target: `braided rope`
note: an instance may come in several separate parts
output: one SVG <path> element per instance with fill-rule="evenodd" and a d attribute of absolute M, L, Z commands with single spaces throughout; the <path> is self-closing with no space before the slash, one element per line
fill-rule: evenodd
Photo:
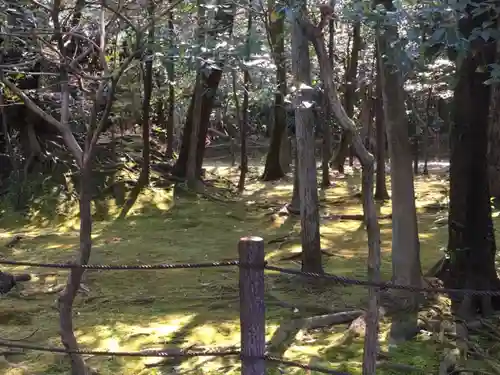
<path fill-rule="evenodd" d="M 47 268 L 68 269 L 76 269 L 81 268 L 89 270 L 148 270 L 171 269 L 185 269 L 208 268 L 238 266 L 239 262 L 235 260 L 231 261 L 212 262 L 200 263 L 189 263 L 167 264 L 155 264 L 151 265 L 147 264 L 129 265 L 90 264 L 86 264 L 82 265 L 70 263 L 41 263 L 21 261 L 4 260 L 0 260 L 0 265 L 8 265 Z"/>
<path fill-rule="evenodd" d="M 215 356 L 219 357 L 224 356 L 236 356 L 240 355 L 240 350 L 222 350 L 212 349 L 200 351 L 175 349 L 171 350 L 149 350 L 133 352 L 131 351 L 99 351 L 84 349 L 69 349 L 58 347 L 48 347 L 24 343 L 15 343 L 3 340 L 0 340 L 0 347 L 5 347 L 17 349 L 22 349 L 53 353 L 70 354 L 101 356 L 132 357 L 198 357 Z"/>
<path fill-rule="evenodd" d="M 15 343 L 3 340 L 0 340 L 0 347 L 4 347 L 16 349 L 22 349 L 46 352 L 54 353 L 99 356 L 124 357 L 173 357 L 177 358 L 208 357 L 215 357 L 238 356 L 241 358 L 245 358 L 239 350 L 222 350 L 215 348 L 201 351 L 176 349 L 166 350 L 148 350 L 135 352 L 127 351 L 99 351 L 83 349 L 72 350 L 59 347 L 48 347 L 22 343 Z M 270 362 L 280 363 L 286 366 L 299 368 L 334 375 L 350 375 L 347 373 L 338 371 L 319 366 L 313 366 L 283 359 L 265 354 L 263 357 L 257 357 L 251 356 L 246 358 L 258 360 L 263 359 Z"/>
<path fill-rule="evenodd" d="M 485 290 L 465 289 L 443 288 L 416 287 L 414 286 L 397 284 L 390 282 L 375 282 L 350 278 L 326 273 L 325 274 L 321 274 L 309 272 L 305 272 L 298 270 L 266 265 L 265 269 L 282 273 L 311 278 L 331 280 L 335 283 L 345 285 L 375 287 L 382 289 L 390 289 L 405 290 L 413 292 L 424 292 L 446 294 L 459 294 L 468 295 L 491 296 L 500 296 L 500 290 Z"/>
<path fill-rule="evenodd" d="M 282 273 L 304 277 L 329 280 L 342 285 L 374 287 L 382 289 L 390 289 L 403 290 L 420 293 L 423 292 L 445 294 L 455 294 L 485 296 L 500 296 L 500 290 L 485 290 L 446 288 L 423 287 L 397 284 L 390 282 L 375 282 L 350 278 L 326 273 L 321 274 L 273 266 L 266 263 L 257 265 L 243 264 L 236 260 L 215 262 L 195 263 L 162 264 L 124 265 L 94 264 L 88 264 L 82 265 L 70 263 L 42 263 L 21 261 L 5 260 L 0 260 L 0 265 L 8 265 L 34 267 L 65 269 L 76 269 L 80 268 L 88 270 L 149 270 L 172 269 L 194 269 L 207 268 L 230 267 L 236 266 L 241 267 L 265 269 Z"/>

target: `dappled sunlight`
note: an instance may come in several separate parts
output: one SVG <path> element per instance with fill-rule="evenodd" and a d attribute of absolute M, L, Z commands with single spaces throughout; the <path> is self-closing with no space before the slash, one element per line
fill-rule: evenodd
<path fill-rule="evenodd" d="M 263 183 L 250 175 L 247 189 L 241 198 L 229 203 L 223 203 L 181 196 L 173 202 L 172 189 L 145 189 L 126 220 L 114 220 L 118 208 L 113 201 L 106 205 L 109 215 L 98 217 L 94 224 L 91 264 L 141 264 L 203 262 L 238 259 L 237 243 L 240 237 L 247 235 L 262 236 L 266 243 L 266 260 L 275 265 L 294 268 L 300 267 L 300 221 L 298 217 L 272 216 L 280 207 L 291 200 L 292 180 L 282 183 Z M 84 282 L 88 292 L 79 294 L 75 303 L 75 329 L 80 344 L 85 348 L 121 351 L 197 346 L 230 346 L 240 343 L 239 327 L 238 268 L 138 271 L 87 271 Z M 335 215 L 362 214 L 362 201 L 356 194 L 360 190 L 358 175 L 336 181 L 333 187 L 320 191 L 321 241 L 324 270 L 333 274 L 362 279 L 366 278 L 367 237 L 362 220 L 339 220 Z M 45 345 L 60 345 L 55 291 L 65 284 L 68 272 L 63 270 L 29 269 L 33 278 L 21 288 L 24 298 L 3 298 L 2 330 L 7 337 L 20 337 L 39 327 L 31 341 Z M 336 310 L 365 307 L 367 288 L 336 285 L 318 288 L 268 271 L 266 282 L 266 316 L 266 336 L 269 340 L 282 321 L 296 317 L 296 312 L 271 303 L 274 297 L 300 307 L 298 314 L 311 315 L 299 306 L 305 305 Z M 79 244 L 78 221 L 75 216 L 76 221 L 54 222 L 45 227 L 31 223 L 6 225 L 0 233 L 0 241 L 6 244 L 18 234 L 23 237 L 14 247 L 2 249 L 2 255 L 8 259 L 48 262 L 66 262 L 74 258 Z M 285 354 L 287 358 L 338 369 L 347 369 L 354 374 L 360 373 L 362 339 L 355 339 L 352 345 L 336 347 L 336 343 L 348 327 L 344 325 L 314 332 L 300 333 Z M 422 266 L 425 271 L 442 255 L 440 250 L 447 241 L 447 226 L 437 224 L 444 212 L 426 211 L 421 202 L 433 202 L 442 200 L 439 190 L 444 185 L 439 180 L 425 181 L 417 179 L 417 204 L 423 209 L 419 215 Z M 159 366 L 160 358 L 117 358 L 93 357 L 87 362 L 103 374 L 144 375 L 164 373 L 162 367 L 145 368 L 145 364 Z M 163 365 L 197 373 L 212 374 L 238 374 L 239 358 L 193 358 Z M 27 353 L 22 362 L 28 372 L 56 373 L 67 372 L 68 362 L 63 356 Z M 382 278 L 389 281 L 391 272 L 391 220 L 381 220 Z M 380 216 L 391 213 L 390 201 L 378 206 Z M 381 330 L 382 347 L 386 347 L 387 324 Z M 409 363 L 408 353 L 403 350 L 400 355 L 402 363 Z M 227 176 L 238 177 L 238 170 L 227 168 Z M 2 267 L 8 271 L 22 271 L 26 267 Z M 302 371 L 289 369 L 286 373 L 303 375 Z M 8 368 L 1 373 L 18 370 Z"/>

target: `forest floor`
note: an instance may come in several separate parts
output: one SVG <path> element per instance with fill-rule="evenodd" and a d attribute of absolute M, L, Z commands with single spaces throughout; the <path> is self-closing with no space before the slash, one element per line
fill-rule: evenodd
<path fill-rule="evenodd" d="M 150 188 L 143 193 L 126 220 L 105 219 L 95 222 L 91 263 L 118 264 L 144 264 L 230 260 L 237 258 L 237 244 L 240 237 L 250 235 L 262 236 L 266 242 L 266 260 L 275 265 L 298 268 L 300 259 L 293 259 L 293 254 L 300 251 L 299 218 L 274 215 L 291 198 L 292 178 L 274 183 L 264 183 L 258 180 L 259 171 L 251 167 L 247 188 L 242 198 L 229 192 L 240 171 L 235 168 L 213 165 L 208 168 L 207 179 L 214 179 L 213 195 L 217 199 L 209 199 L 182 192 L 173 197 L 172 190 Z M 74 325 L 80 346 L 95 350 L 129 351 L 173 347 L 239 345 L 238 269 L 234 268 L 213 269 L 113 271 L 86 272 L 85 291 L 78 296 L 75 305 Z M 331 215 L 362 214 L 361 200 L 355 196 L 360 189 L 359 173 L 335 179 L 332 188 L 320 191 L 322 248 L 331 255 L 323 258 L 325 272 L 361 279 L 366 279 L 367 238 L 361 221 L 332 219 Z M 65 282 L 66 270 L 30 269 L 33 279 L 2 299 L 0 311 L 1 339 L 17 339 L 37 330 L 27 341 L 40 345 L 61 346 L 58 331 L 57 293 Z M 333 311 L 366 308 L 366 288 L 335 285 L 314 285 L 305 281 L 269 274 L 266 283 L 266 312 L 267 334 L 269 340 L 281 324 L 293 319 Z M 5 214 L 1 222 L 0 240 L 5 244 L 18 234 L 23 238 L 13 247 L 0 246 L 0 256 L 9 259 L 40 262 L 66 262 L 75 255 L 78 244 L 78 222 L 75 208 L 58 207 L 56 211 L 67 218 L 56 222 L 38 211 L 36 224 Z M 308 364 L 321 365 L 355 374 L 360 374 L 363 343 L 361 337 L 339 346 L 349 324 L 295 333 L 275 354 Z M 416 177 L 416 190 L 423 271 L 428 270 L 443 254 L 442 249 L 447 242 L 446 211 L 424 209 L 430 205 L 446 202 L 447 186 L 444 176 Z M 159 367 L 157 358 L 122 358 L 90 357 L 86 362 L 102 374 L 238 374 L 239 358 L 204 358 L 165 362 Z M 1 356 L 0 370 L 3 375 L 39 374 L 67 374 L 68 362 L 64 355 L 38 352 Z M 443 345 L 423 335 L 395 349 L 391 359 L 395 362 L 414 366 L 428 373 L 436 373 Z M 385 280 L 390 278 L 391 220 L 382 220 L 382 273 Z M 316 374 L 303 370 L 278 368 L 270 366 L 270 374 Z M 380 338 L 383 348 L 387 348 L 387 336 L 390 319 L 385 319 L 381 326 Z M 381 215 L 390 213 L 390 202 L 380 205 Z M 5 267 L 8 272 L 23 272 L 24 267 Z M 395 374 L 394 370 L 382 370 L 378 374 Z"/>

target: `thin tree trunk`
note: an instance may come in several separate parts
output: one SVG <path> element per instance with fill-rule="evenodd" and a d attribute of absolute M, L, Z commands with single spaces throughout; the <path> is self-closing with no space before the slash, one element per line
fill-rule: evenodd
<path fill-rule="evenodd" d="M 168 94 L 168 114 L 166 126 L 166 151 L 165 155 L 167 159 L 173 159 L 174 131 L 174 123 L 175 101 L 174 81 L 175 79 L 175 69 L 174 62 L 172 54 L 170 54 L 167 64 Z M 169 45 L 173 47 L 173 38 L 174 34 L 173 21 L 173 13 L 171 10 L 167 15 L 167 23 L 169 39 Z"/>
<path fill-rule="evenodd" d="M 408 137 L 408 124 L 406 113 L 403 77 L 400 68 L 388 63 L 383 63 L 379 57 L 381 63 L 381 83 L 384 107 L 384 117 L 387 123 L 387 130 L 389 145 L 391 173 L 392 209 L 392 276 L 395 283 L 403 285 L 421 286 L 420 247 L 418 233 L 413 176 L 411 165 L 411 149 Z M 409 314 L 401 319 L 394 319 L 391 328 L 391 341 L 396 342 L 402 341 L 416 333 L 417 319 L 417 308 L 420 294 L 411 292 L 397 293 Z M 382 31 L 378 32 L 378 43 L 380 55 L 392 56 L 394 48 L 401 48 L 398 42 L 399 38 L 397 28 L 393 26 L 386 26 Z M 386 10 L 394 10 L 392 3 L 385 3 Z M 395 60 L 389 57 L 390 61 Z"/>
<path fill-rule="evenodd" d="M 295 112 L 298 166 L 301 226 L 302 260 L 302 271 L 307 272 L 323 273 L 321 257 L 318 200 L 313 117 L 312 109 L 307 106 L 313 99 L 313 90 L 311 86 L 311 66 L 309 52 L 309 42 L 298 22 L 294 22 L 292 28 L 292 69 L 296 86 L 299 92 L 295 100 Z M 305 1 L 296 3 L 297 12 L 304 12 L 306 5 Z"/>
<path fill-rule="evenodd" d="M 284 100 L 286 95 L 287 86 L 286 85 L 286 66 L 285 47 L 284 40 L 285 36 L 284 29 L 284 16 L 280 14 L 273 18 L 268 19 L 269 40 L 276 68 L 276 78 L 277 88 L 275 93 L 274 110 L 274 121 L 269 148 L 266 158 L 264 172 L 261 178 L 265 181 L 271 181 L 281 179 L 285 174 L 284 166 L 282 164 L 283 160 L 280 156 L 284 138 L 287 138 L 286 113 Z M 275 0 L 269 0 L 268 7 L 268 14 L 276 14 L 275 10 L 278 5 Z"/>
<path fill-rule="evenodd" d="M 413 150 L 413 174 L 418 176 L 419 172 L 419 164 L 420 154 L 419 156 L 420 149 L 419 145 L 420 141 L 420 137 L 418 133 L 418 127 L 415 128 L 415 133 L 411 139 L 411 143 L 410 143 Z"/>
<path fill-rule="evenodd" d="M 352 38 L 353 39 L 348 66 L 346 73 L 346 86 L 344 100 L 346 112 L 349 118 L 353 118 L 354 112 L 354 107 L 356 100 L 357 76 L 359 57 L 359 53 L 361 49 L 361 22 L 356 22 L 353 26 Z M 349 146 L 351 143 L 350 135 L 343 132 L 339 151 L 336 156 L 336 160 L 334 162 L 334 166 L 340 173 L 344 173 L 344 167 L 345 161 L 349 154 Z"/>
<path fill-rule="evenodd" d="M 240 176 L 238 185 L 238 189 L 241 193 L 245 187 L 245 180 L 248 169 L 247 144 L 248 118 L 249 88 L 250 90 L 250 74 L 247 67 L 244 71 L 244 86 L 242 114 L 241 135 L 241 155 Z M 253 4 L 252 0 L 248 0 L 249 9 L 248 10 L 247 31 L 246 50 L 246 57 L 247 61 L 250 61 L 251 55 L 251 39 L 253 15 Z M 235 87 L 236 80 L 235 74 L 233 77 L 233 87 Z M 236 113 L 239 113 L 238 108 Z"/>
<path fill-rule="evenodd" d="M 195 87 L 195 96 L 193 108 L 193 116 L 189 147 L 186 176 L 187 183 L 190 188 L 196 190 L 198 189 L 197 158 L 196 156 L 198 147 L 198 143 L 200 128 L 201 128 L 202 104 L 204 88 L 200 74 L 197 73 Z M 205 40 L 205 9 L 203 0 L 197 0 L 197 17 L 198 21 L 197 28 L 197 34 L 198 52 L 200 54 Z M 200 60 L 198 57 L 196 65 L 196 71 L 200 72 L 201 68 Z"/>
<path fill-rule="evenodd" d="M 153 85 L 153 61 L 154 57 L 153 53 L 154 33 L 154 24 L 153 22 L 148 32 L 148 40 L 147 59 L 144 64 L 145 66 L 145 72 L 143 81 L 144 89 L 144 95 L 142 103 L 142 139 L 143 143 L 142 158 L 142 168 L 136 184 L 130 193 L 120 213 L 119 218 L 125 218 L 128 213 L 133 206 L 142 190 L 149 185 L 150 173 L 150 114 L 151 101 Z M 149 0 L 148 7 L 149 19 L 153 20 L 154 10 L 155 6 L 153 0 Z"/>
<path fill-rule="evenodd" d="M 333 70 L 328 57 L 321 32 L 318 27 L 314 27 L 307 19 L 301 19 L 301 26 L 313 44 L 319 61 L 321 79 L 328 97 L 329 105 L 343 129 L 352 135 L 352 145 L 363 168 L 363 207 L 365 222 L 367 227 L 369 251 L 368 274 L 372 282 L 378 282 L 380 278 L 380 233 L 373 195 L 373 157 L 364 147 L 360 136 L 356 133 L 355 124 L 347 115 L 338 97 L 333 77 Z M 375 373 L 378 342 L 378 310 L 379 294 L 377 288 L 369 288 L 369 307 L 366 319 L 366 329 L 363 358 L 363 375 L 371 375 Z"/>
<path fill-rule="evenodd" d="M 142 135 L 143 145 L 142 158 L 143 160 L 141 173 L 139 177 L 138 183 L 141 187 L 145 187 L 149 184 L 150 170 L 150 111 L 153 86 L 153 60 L 154 26 L 154 24 L 149 28 L 148 39 L 147 59 L 145 63 L 144 90 L 144 96 L 142 106 Z M 148 12 L 150 19 L 153 19 L 154 11 L 154 5 L 153 0 L 149 0 Z"/>
<path fill-rule="evenodd" d="M 429 134 L 429 128 L 432 124 L 433 119 L 433 115 L 431 113 L 432 93 L 433 91 L 431 86 L 428 92 L 428 96 L 426 108 L 426 123 L 424 124 L 423 139 L 423 144 L 422 142 L 423 150 L 423 156 L 424 162 L 423 171 L 423 175 L 427 176 L 429 174 L 428 167 L 428 156 Z"/>
<path fill-rule="evenodd" d="M 333 114 L 331 114 L 327 103 L 326 92 L 322 96 L 322 103 L 319 104 L 324 108 L 325 114 L 325 120 L 323 124 L 322 153 L 322 179 L 321 186 L 326 187 L 330 186 L 330 160 L 332 156 L 332 122 L 329 120 L 333 119 Z M 329 22 L 329 33 L 328 52 L 330 61 L 333 67 L 334 63 L 335 37 L 334 39 L 335 27 L 333 16 Z M 330 0 L 330 6 L 335 12 L 335 6 L 336 0 Z"/>
<path fill-rule="evenodd" d="M 322 95 L 322 100 L 319 104 L 324 108 L 325 114 L 325 119 L 323 122 L 322 152 L 322 179 L 321 186 L 325 188 L 330 186 L 330 164 L 332 142 L 331 139 L 331 121 L 330 121 L 333 117 L 327 104 L 326 95 Z"/>
<path fill-rule="evenodd" d="M 386 182 L 386 134 L 384 114 L 382 92 L 380 70 L 381 62 L 379 62 L 378 44 L 376 47 L 376 97 L 374 102 L 375 108 L 376 146 L 377 144 L 376 163 L 376 182 L 375 199 L 382 201 L 389 199 Z"/>

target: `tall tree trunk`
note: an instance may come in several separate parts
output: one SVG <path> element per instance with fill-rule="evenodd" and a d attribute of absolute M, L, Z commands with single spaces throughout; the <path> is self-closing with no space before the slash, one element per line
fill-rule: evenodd
<path fill-rule="evenodd" d="M 198 71 L 197 77 L 202 83 L 204 89 L 201 101 L 200 125 L 198 133 L 198 138 L 196 154 L 196 173 L 198 178 L 200 178 L 206 144 L 205 144 L 210 116 L 213 110 L 215 95 L 222 77 L 224 62 L 219 60 L 216 67 L 212 67 L 208 76 L 206 72 Z M 173 174 L 181 179 L 186 177 L 190 140 L 193 128 L 194 112 L 194 106 L 196 98 L 196 87 L 191 98 L 190 104 L 187 112 L 179 155 L 173 170 Z M 210 37 L 215 38 L 219 35 L 224 33 L 228 34 L 232 33 L 234 15 L 235 3 L 231 1 L 219 0 L 218 4 L 219 8 L 216 14 L 214 27 L 212 32 L 206 32 Z"/>
<path fill-rule="evenodd" d="M 174 85 L 175 75 L 174 62 L 172 54 L 170 54 L 167 64 L 168 93 L 168 114 L 166 126 L 166 151 L 165 155 L 167 159 L 173 159 L 174 131 L 174 124 L 175 102 L 175 96 Z M 167 15 L 167 24 L 169 35 L 169 46 L 173 46 L 174 29 L 173 24 L 173 13 L 171 10 Z"/>
<path fill-rule="evenodd" d="M 376 145 L 376 180 L 375 199 L 381 201 L 389 199 L 389 195 L 387 191 L 386 180 L 386 134 L 383 104 L 380 69 L 380 55 L 378 52 L 378 42 L 376 48 L 376 97 L 374 102 L 375 108 Z"/>
<path fill-rule="evenodd" d="M 472 41 L 475 47 L 462 62 L 458 70 L 458 80 L 454 94 L 454 119 L 451 135 L 449 231 L 448 250 L 450 256 L 447 266 L 448 274 L 444 276 L 445 285 L 454 288 L 463 288 L 493 290 L 500 288 L 500 284 L 495 267 L 496 244 L 491 214 L 487 161 L 488 131 L 488 116 L 490 101 L 490 86 L 483 84 L 489 77 L 488 70 L 478 68 L 495 62 L 495 42 L 490 40 L 487 44 L 483 41 L 476 44 Z M 464 295 L 452 296 L 452 307 L 463 318 L 470 318 L 478 312 L 488 315 L 492 309 L 492 297 Z M 459 25 L 463 35 L 467 38 L 473 28 L 480 27 L 486 20 L 486 14 L 481 17 L 471 17 L 472 8 L 467 8 L 468 17 L 463 18 Z"/>
<path fill-rule="evenodd" d="M 333 115 L 328 105 L 326 95 L 322 95 L 321 98 L 322 98 L 321 103 L 317 103 L 322 106 L 323 110 L 325 113 L 325 118 L 323 122 L 322 149 L 322 180 L 321 185 L 326 188 L 330 186 L 330 165 L 332 142 L 331 138 L 332 138 L 331 132 Z"/>
<path fill-rule="evenodd" d="M 489 114 L 490 112 L 488 139 L 488 166 L 490 195 L 496 199 L 500 199 L 500 84 L 496 83 L 492 85 L 491 91 L 492 89 Z"/>
<path fill-rule="evenodd" d="M 500 83 L 493 83 L 491 87 L 491 96 L 489 113 L 488 142 L 488 152 L 487 156 L 488 164 L 489 184 L 490 194 L 496 200 L 500 199 Z M 500 63 L 500 41 L 497 41 L 495 60 L 496 64 Z"/>
<path fill-rule="evenodd" d="M 246 174 L 248 170 L 247 143 L 248 119 L 249 90 L 250 88 L 250 74 L 247 67 L 244 71 L 244 83 L 242 113 L 242 121 L 240 130 L 241 136 L 241 155 L 240 176 L 238 185 L 238 189 L 241 193 L 244 190 Z M 246 51 L 245 57 L 248 63 L 251 57 L 251 40 L 253 16 L 253 5 L 252 0 L 248 0 L 248 13 L 247 28 Z M 235 85 L 235 77 L 233 77 L 233 88 Z"/>
<path fill-rule="evenodd" d="M 201 124 L 203 92 L 205 91 L 200 74 L 197 73 L 195 87 L 195 96 L 193 108 L 193 119 L 189 145 L 189 149 L 186 174 L 187 183 L 190 188 L 197 190 L 198 186 L 197 160 L 198 140 Z M 198 7 L 197 18 L 198 22 L 197 27 L 197 35 L 198 53 L 201 55 L 202 48 L 205 43 L 205 7 L 204 0 L 197 0 L 197 9 Z M 201 58 L 197 58 L 196 71 L 201 71 L 202 66 L 200 62 Z"/>
<path fill-rule="evenodd" d="M 323 124 L 322 151 L 322 181 L 321 183 L 322 187 L 326 187 L 330 186 L 330 160 L 332 156 L 332 129 L 333 121 L 330 120 L 334 117 L 328 105 L 327 94 L 323 92 L 321 105 L 324 109 L 325 113 L 325 120 Z M 329 32 L 328 53 L 331 64 L 334 65 L 335 35 L 335 26 L 333 16 L 329 22 Z M 329 4 L 335 13 L 335 6 L 336 0 L 330 0 Z"/>
<path fill-rule="evenodd" d="M 276 77 L 277 89 L 275 93 L 274 110 L 274 124 L 272 130 L 269 148 L 266 158 L 264 172 L 262 178 L 265 181 L 271 181 L 280 179 L 285 176 L 285 171 L 288 167 L 282 165 L 281 149 L 283 145 L 284 139 L 287 139 L 286 112 L 284 100 L 287 92 L 286 77 L 286 67 L 285 46 L 284 41 L 285 37 L 284 28 L 284 15 L 280 12 L 278 13 L 276 8 L 282 5 L 274 0 L 269 0 L 268 5 L 268 14 L 277 14 L 277 17 L 269 17 L 268 22 L 269 37 L 274 60 L 276 67 Z"/>
<path fill-rule="evenodd" d="M 426 108 L 426 121 L 424 125 L 423 134 L 423 141 L 422 143 L 424 164 L 423 169 L 423 175 L 427 176 L 429 174 L 428 167 L 428 163 L 429 129 L 432 125 L 433 119 L 432 110 L 431 105 L 432 107 L 432 95 L 433 91 L 431 86 L 431 88 L 429 88 L 427 101 Z"/>
<path fill-rule="evenodd" d="M 153 22 L 148 32 L 148 38 L 147 59 L 144 64 L 144 68 L 145 72 L 143 81 L 144 95 L 142 103 L 141 113 L 143 147 L 142 154 L 142 168 L 136 184 L 130 193 L 120 213 L 119 217 L 124 218 L 133 206 L 143 188 L 149 185 L 150 175 L 150 114 L 151 100 L 153 85 L 153 61 L 154 57 L 152 48 L 154 41 L 154 24 Z M 153 20 L 154 10 L 155 6 L 153 0 L 149 0 L 148 5 L 149 20 Z"/>
<path fill-rule="evenodd" d="M 321 257 L 318 200 L 316 168 L 313 114 L 307 103 L 312 101 L 314 96 L 311 84 L 311 66 L 309 52 L 309 42 L 298 22 L 294 22 L 292 28 L 292 69 L 298 93 L 295 99 L 295 112 L 298 166 L 299 185 L 301 228 L 302 258 L 302 271 L 319 273 L 323 272 Z M 305 1 L 296 1 L 296 12 L 304 12 L 306 5 Z"/>
<path fill-rule="evenodd" d="M 142 134 L 143 146 L 142 157 L 143 161 L 142 166 L 141 173 L 138 180 L 138 185 L 144 187 L 149 184 L 150 172 L 150 161 L 151 157 L 150 154 L 150 115 L 151 101 L 153 86 L 153 51 L 152 49 L 154 41 L 154 25 L 152 25 L 148 33 L 148 42 L 147 59 L 144 65 L 145 69 L 144 82 L 144 96 L 142 104 Z M 150 0 L 149 11 L 150 19 L 153 19 L 154 9 L 154 4 L 152 0 Z"/>
<path fill-rule="evenodd" d="M 359 53 L 361 49 L 361 22 L 356 22 L 353 26 L 353 41 L 349 59 L 348 67 L 346 73 L 346 78 L 344 104 L 346 112 L 349 118 L 353 118 L 354 112 L 354 107 L 356 100 L 357 76 L 359 57 Z M 343 131 L 340 148 L 333 163 L 335 168 L 341 173 L 343 173 L 345 161 L 349 153 L 349 147 L 351 143 L 351 139 L 350 135 Z"/>
<path fill-rule="evenodd" d="M 401 48 L 397 27 L 392 25 L 388 25 L 378 32 L 378 40 L 379 52 L 381 56 L 388 56 L 388 61 L 381 61 L 381 82 L 384 106 L 384 115 L 387 125 L 387 132 L 389 144 L 391 175 L 392 205 L 392 278 L 395 283 L 403 285 L 421 286 L 420 248 L 417 221 L 413 175 L 411 165 L 412 157 L 408 134 L 408 123 L 406 115 L 404 85 L 401 67 L 394 66 L 392 62 L 397 61 L 393 52 L 395 48 Z M 417 308 L 420 294 L 406 291 L 397 294 L 401 297 L 400 301 L 405 304 L 405 309 L 411 313 L 402 319 L 394 319 L 391 328 L 391 339 L 397 342 L 406 339 L 411 334 L 416 334 L 417 318 Z M 388 10 L 393 12 L 394 8 L 391 1 L 384 4 Z"/>

